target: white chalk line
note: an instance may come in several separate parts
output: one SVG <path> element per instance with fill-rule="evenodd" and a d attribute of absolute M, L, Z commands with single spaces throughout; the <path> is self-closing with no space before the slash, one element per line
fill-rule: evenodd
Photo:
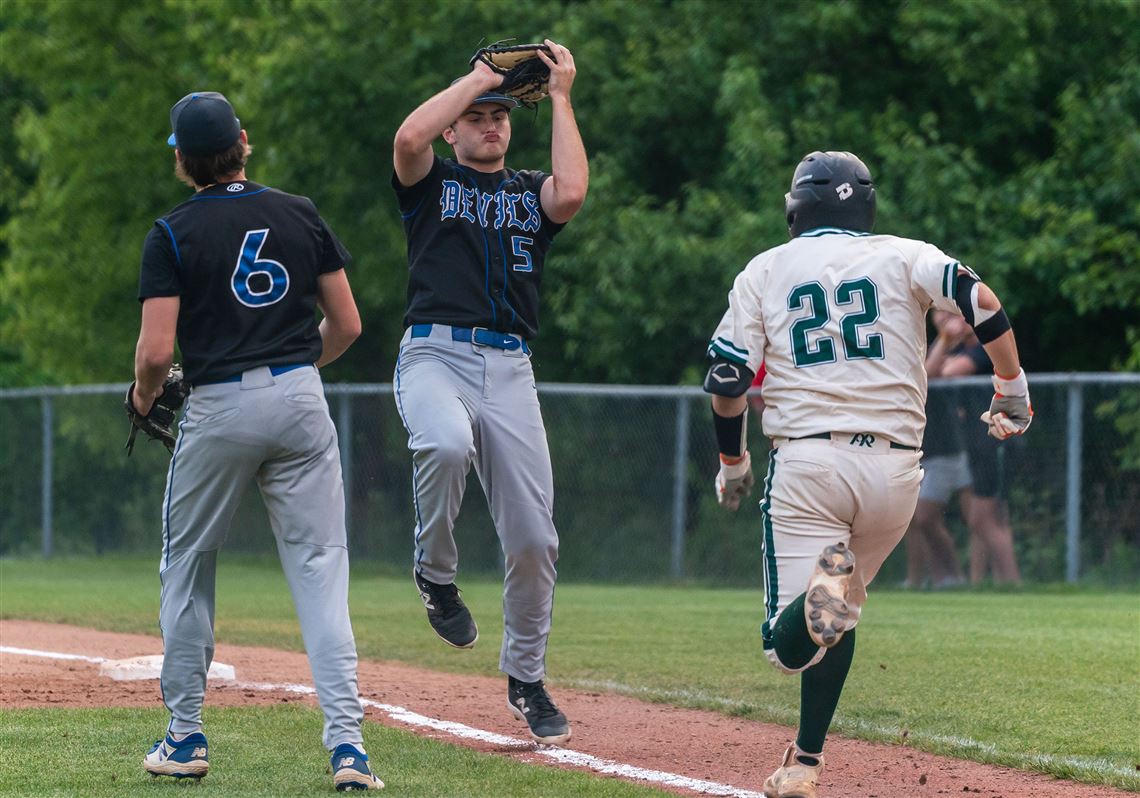
<path fill-rule="evenodd" d="M 686 689 L 679 690 L 657 689 L 631 685 L 609 680 L 567 680 L 567 686 L 636 696 L 652 700 L 710 706 L 730 711 L 761 710 L 789 725 L 795 725 L 799 717 L 788 708 L 761 704 L 716 696 L 703 691 Z M 1106 775 L 1134 777 L 1137 773 L 1133 767 L 1121 765 L 1100 757 L 1041 754 L 1027 755 L 1024 761 L 1032 763 L 1042 770 L 1065 767 L 1090 771 L 1099 775 Z M 935 734 L 905 730 L 909 740 L 916 740 L 949 746 L 955 749 L 993 758 L 998 756 L 999 750 L 994 744 L 960 736 Z M 842 722 L 845 727 L 855 729 L 862 733 L 884 739 L 899 739 L 903 737 L 904 728 L 876 724 L 837 715 L 836 719 Z"/>
<path fill-rule="evenodd" d="M 426 716 L 400 706 L 373 701 L 362 696 L 361 700 L 365 706 L 380 710 L 393 720 L 409 725 L 437 730 L 460 738 L 529 751 L 533 754 L 561 764 L 585 768 L 597 772 L 679 789 L 684 789 L 706 795 L 733 798 L 764 798 L 763 793 L 748 790 L 729 785 L 631 765 L 599 758 L 582 752 L 539 745 L 532 742 L 480 729 L 456 722 Z M 106 662 L 106 658 L 1 646 L 0 653 L 64 660 L 79 660 L 95 663 Z M 235 682 L 234 687 L 269 692 L 285 692 L 316 696 L 315 688 L 301 684 L 283 684 Z"/>
<path fill-rule="evenodd" d="M 63 653 L 59 652 L 50 652 L 5 646 L 0 646 L 0 653 L 5 653 L 63 660 L 79 660 L 97 664 L 107 661 L 105 658 Z"/>

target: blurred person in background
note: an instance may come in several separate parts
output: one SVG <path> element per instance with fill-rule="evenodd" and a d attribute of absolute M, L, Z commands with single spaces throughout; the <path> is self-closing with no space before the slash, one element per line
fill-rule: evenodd
<path fill-rule="evenodd" d="M 928 586 L 938 589 L 958 586 L 964 582 L 953 537 L 949 533 L 944 520 L 951 499 L 957 496 L 963 520 L 968 517 L 972 486 L 969 464 L 963 441 L 962 421 L 959 415 L 959 408 L 949 387 L 931 385 L 927 399 L 927 423 L 922 446 L 924 475 L 914 515 L 906 533 L 907 578 L 903 586 L 912 590 Z M 930 315 L 938 335 L 928 350 L 925 366 L 929 378 L 936 382 L 950 353 L 974 335 L 962 316 L 935 309 Z"/>
<path fill-rule="evenodd" d="M 1021 578 L 1015 555 L 1007 500 L 1008 475 L 1013 471 L 1024 444 L 1020 439 L 996 440 L 972 422 L 985 403 L 984 388 L 961 390 L 958 412 L 960 430 L 963 434 L 972 487 L 964 514 L 969 532 L 970 583 L 977 585 L 984 581 L 988 571 L 995 584 L 1019 585 Z M 950 378 L 992 373 L 993 367 L 990 359 L 972 331 L 957 318 L 942 318 L 942 324 L 949 330 L 953 345 L 946 348 L 945 354 L 934 362 L 928 357 L 927 365 L 929 377 Z"/>

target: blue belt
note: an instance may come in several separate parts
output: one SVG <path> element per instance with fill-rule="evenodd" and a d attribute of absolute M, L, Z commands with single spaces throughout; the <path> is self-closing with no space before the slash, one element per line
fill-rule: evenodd
<path fill-rule="evenodd" d="M 530 350 L 525 339 L 518 335 L 490 330 L 482 327 L 469 328 L 451 327 L 451 336 L 453 341 L 469 342 L 479 346 L 486 346 L 507 351 L 515 351 L 521 348 L 523 352 L 530 354 Z M 412 324 L 411 329 L 411 339 L 429 337 L 433 326 L 432 324 Z"/>
<path fill-rule="evenodd" d="M 302 363 L 300 364 L 294 364 L 270 367 L 270 372 L 274 377 L 294 370 L 313 365 L 310 363 Z M 242 373 L 223 379 L 196 383 L 197 386 L 240 382 L 242 379 Z"/>

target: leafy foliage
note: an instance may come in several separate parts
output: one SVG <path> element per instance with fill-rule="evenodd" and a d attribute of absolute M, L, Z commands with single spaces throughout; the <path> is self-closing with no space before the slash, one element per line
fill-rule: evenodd
<path fill-rule="evenodd" d="M 150 222 L 183 197 L 163 142 L 169 105 L 191 88 L 218 88 L 232 99 L 255 147 L 250 177 L 312 197 L 356 256 L 351 273 L 367 332 L 331 375 L 360 380 L 388 379 L 402 322 L 405 283 L 403 234 L 389 183 L 391 138 L 406 113 L 462 72 L 479 39 L 554 37 L 570 46 L 580 67 L 574 102 L 593 165 L 588 204 L 558 241 L 545 278 L 543 328 L 536 359 L 540 379 L 691 383 L 700 372 L 704 342 L 722 310 L 732 275 L 756 252 L 786 240 L 781 199 L 795 162 L 811 149 L 850 149 L 869 162 L 880 186 L 880 230 L 932 240 L 977 268 L 1004 295 L 1031 370 L 1120 368 L 1139 357 L 1140 156 L 1140 5 L 1124 0 L 1073 3 L 869 0 L 804 5 L 790 0 L 725 6 L 720 1 L 533 3 L 521 29 L 503 30 L 505 1 L 417 6 L 401 2 L 266 0 L 237 4 L 164 0 L 74 3 L 10 0 L 0 10 L 0 83 L 11 128 L 0 132 L 0 225 L 0 383 L 126 379 L 138 323 L 133 297 L 139 247 Z M 511 165 L 549 168 L 549 110 L 515 115 Z"/>

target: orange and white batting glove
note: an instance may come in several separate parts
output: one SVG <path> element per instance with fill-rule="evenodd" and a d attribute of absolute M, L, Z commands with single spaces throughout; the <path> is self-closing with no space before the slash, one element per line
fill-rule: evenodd
<path fill-rule="evenodd" d="M 724 454 L 720 455 L 720 468 L 715 481 L 717 499 L 720 506 L 735 512 L 739 507 L 741 500 L 748 496 L 754 483 L 750 455 L 747 449 L 741 458 L 727 458 Z"/>
<path fill-rule="evenodd" d="M 1015 435 L 1022 435 L 1032 423 L 1033 413 L 1030 401 L 1026 376 L 1023 370 L 1019 370 L 1018 376 L 1011 378 L 1004 378 L 996 374 L 992 378 L 995 392 L 989 409 L 979 417 L 988 427 L 988 434 L 999 440 L 1005 440 Z"/>

